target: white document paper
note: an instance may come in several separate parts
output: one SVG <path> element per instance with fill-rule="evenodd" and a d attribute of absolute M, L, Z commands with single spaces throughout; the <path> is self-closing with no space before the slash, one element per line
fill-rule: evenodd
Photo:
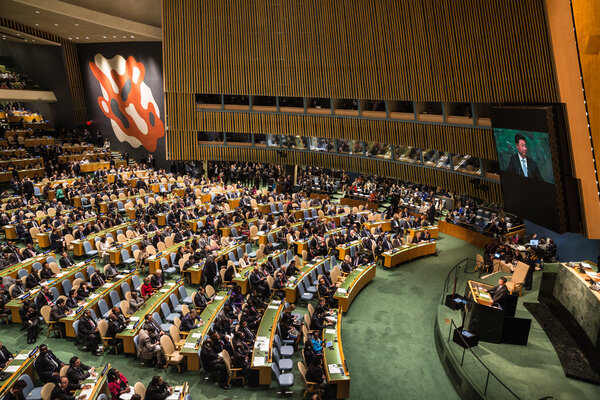
<path fill-rule="evenodd" d="M 131 316 L 130 319 L 132 321 L 137 321 L 141 318 L 138 316 Z"/>
<path fill-rule="evenodd" d="M 336 330 L 334 329 L 325 329 L 325 333 L 328 334 L 336 334 Z"/>
<path fill-rule="evenodd" d="M 279 307 L 280 306 L 274 305 L 270 305 L 269 304 L 268 309 L 273 309 L 277 310 Z"/>
<path fill-rule="evenodd" d="M 346 294 L 347 292 L 347 290 L 343 288 L 339 288 L 338 287 L 337 292 L 341 294 Z"/>
<path fill-rule="evenodd" d="M 199 333 L 194 333 L 190 336 L 193 338 L 196 338 L 197 339 L 201 338 L 202 334 L 198 332 Z"/>
<path fill-rule="evenodd" d="M 336 374 L 341 372 L 340 368 L 335 364 L 329 364 L 328 366 L 330 375 L 331 374 Z"/>
<path fill-rule="evenodd" d="M 254 363 L 253 363 L 255 367 L 265 366 L 265 357 L 255 357 L 254 359 Z"/>
<path fill-rule="evenodd" d="M 4 372 L 8 373 L 12 373 L 17 371 L 19 369 L 20 365 L 10 365 L 4 369 Z"/>
<path fill-rule="evenodd" d="M 28 354 L 17 354 L 19 355 L 15 356 L 14 360 L 24 360 L 28 358 Z"/>
<path fill-rule="evenodd" d="M 184 348 L 191 349 L 195 348 L 196 344 L 194 343 L 185 343 L 183 346 Z"/>
<path fill-rule="evenodd" d="M 127 325 L 126 329 L 129 330 L 133 329 L 134 328 L 134 324 L 130 324 L 128 325 Z"/>
<path fill-rule="evenodd" d="M 160 289 L 159 292 L 166 292 L 169 290 L 165 288 L 162 289 Z"/>
<path fill-rule="evenodd" d="M 216 296 L 215 295 L 214 300 L 223 300 L 224 297 L 222 296 Z"/>

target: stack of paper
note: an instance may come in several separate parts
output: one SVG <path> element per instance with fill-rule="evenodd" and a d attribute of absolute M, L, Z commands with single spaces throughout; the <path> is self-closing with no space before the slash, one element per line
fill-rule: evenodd
<path fill-rule="evenodd" d="M 328 366 L 330 375 L 331 374 L 336 374 L 341 373 L 341 371 L 337 364 L 329 364 Z"/>
<path fill-rule="evenodd" d="M 266 357 L 254 357 L 253 361 L 253 365 L 256 367 L 264 366 L 266 362 Z"/>
<path fill-rule="evenodd" d="M 19 369 L 20 365 L 12 365 L 12 364 L 10 365 L 4 369 L 4 372 L 8 373 L 12 373 L 17 371 Z"/>
<path fill-rule="evenodd" d="M 28 358 L 28 354 L 17 354 L 19 355 L 15 356 L 14 360 L 24 360 Z"/>
<path fill-rule="evenodd" d="M 336 330 L 334 329 L 325 329 L 325 334 L 336 334 Z"/>
<path fill-rule="evenodd" d="M 338 287 L 337 292 L 341 294 L 346 294 L 347 292 L 347 290 L 343 288 L 339 288 Z"/>
<path fill-rule="evenodd" d="M 224 297 L 222 296 L 215 296 L 214 300 L 215 299 L 216 300 L 220 300 L 218 301 L 223 300 Z"/>

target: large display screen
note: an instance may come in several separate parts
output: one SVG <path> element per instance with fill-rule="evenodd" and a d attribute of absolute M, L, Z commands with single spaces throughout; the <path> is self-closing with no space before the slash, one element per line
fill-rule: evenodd
<path fill-rule="evenodd" d="M 560 218 L 559 205 L 555 183 L 560 178 L 555 176 L 550 128 L 553 120 L 552 110 L 548 107 L 516 107 L 492 107 L 492 124 L 498 159 L 501 183 L 504 197 L 504 207 L 506 211 L 514 213 L 521 217 L 558 232 L 562 230 Z"/>
<path fill-rule="evenodd" d="M 552 161 L 552 157 L 550 149 L 549 134 L 542 132 L 535 132 L 513 129 L 495 128 L 494 133 L 500 171 L 540 181 L 554 184 L 554 175 Z"/>

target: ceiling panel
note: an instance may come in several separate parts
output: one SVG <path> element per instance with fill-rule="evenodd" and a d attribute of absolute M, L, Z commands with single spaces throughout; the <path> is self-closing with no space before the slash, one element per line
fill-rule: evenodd
<path fill-rule="evenodd" d="M 127 9 L 129 14 L 133 13 L 131 7 L 120 7 L 118 3 L 138 3 L 145 7 L 157 7 L 160 16 L 160 0 L 138 0 L 129 2 L 109 0 L 103 2 L 109 4 L 93 9 L 88 9 L 80 6 L 94 2 L 80 1 L 70 1 L 46 0 L 42 1 L 28 0 L 0 0 L 0 15 L 12 20 L 56 35 L 78 43 L 107 42 L 156 41 L 161 41 L 161 33 L 160 26 L 149 25 L 135 20 L 127 20 L 128 13 L 120 14 L 116 16 L 107 12 L 115 13 Z M 137 20 L 152 20 L 157 18 L 149 13 L 141 13 L 144 17 Z"/>

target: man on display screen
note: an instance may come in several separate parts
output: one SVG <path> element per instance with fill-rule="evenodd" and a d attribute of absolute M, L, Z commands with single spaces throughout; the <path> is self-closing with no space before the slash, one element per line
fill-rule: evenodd
<path fill-rule="evenodd" d="M 518 133 L 515 136 L 515 146 L 518 154 L 513 154 L 510 158 L 507 170 L 509 172 L 522 176 L 539 180 L 543 180 L 541 176 L 536 162 L 531 157 L 527 157 L 527 152 L 528 152 L 526 139 L 522 134 Z"/>

